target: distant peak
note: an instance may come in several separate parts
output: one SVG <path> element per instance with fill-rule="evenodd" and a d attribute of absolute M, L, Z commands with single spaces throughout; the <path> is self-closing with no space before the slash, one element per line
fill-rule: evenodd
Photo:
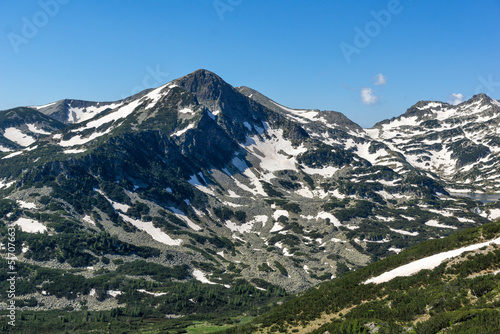
<path fill-rule="evenodd" d="M 195 71 L 190 74 L 195 74 L 212 75 L 216 75 L 215 73 L 210 71 L 206 69 L 199 69 Z"/>
<path fill-rule="evenodd" d="M 412 108 L 422 109 L 426 109 L 430 107 L 434 107 L 438 105 L 445 106 L 450 105 L 449 103 L 440 101 L 436 101 L 422 100 L 413 105 Z M 469 99 L 464 101 L 458 104 L 463 104 L 472 103 L 478 101 L 484 101 L 489 102 L 493 100 L 487 95 L 483 93 L 480 93 L 475 95 Z"/>
<path fill-rule="evenodd" d="M 182 77 L 176 80 L 184 80 L 188 79 L 195 78 L 199 80 L 210 80 L 223 81 L 223 79 L 213 72 L 210 71 L 205 69 L 199 69 Z"/>
<path fill-rule="evenodd" d="M 421 110 L 438 106 L 448 105 L 450 104 L 445 102 L 439 101 L 438 101 L 423 100 L 419 101 L 409 109 L 416 108 Z"/>
<path fill-rule="evenodd" d="M 204 69 L 199 69 L 189 74 L 175 80 L 174 79 L 174 83 L 187 90 L 193 93 L 198 94 L 202 92 L 212 91 L 216 91 L 232 89 L 233 88 L 220 77 L 214 73 Z"/>
<path fill-rule="evenodd" d="M 490 102 L 492 99 L 487 95 L 483 93 L 482 93 L 474 95 L 471 99 L 470 99 L 466 102 L 470 102 L 483 101 Z"/>

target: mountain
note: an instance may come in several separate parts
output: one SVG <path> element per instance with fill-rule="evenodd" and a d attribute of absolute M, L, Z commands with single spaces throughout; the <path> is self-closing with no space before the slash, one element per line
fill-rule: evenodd
<path fill-rule="evenodd" d="M 409 161 L 404 152 L 386 141 L 373 137 L 342 114 L 334 111 L 298 110 L 282 106 L 250 88 L 234 88 L 217 75 L 206 70 L 199 70 L 161 86 L 115 102 L 95 102 L 64 100 L 45 106 L 17 108 L 0 112 L 0 117 L 16 119 L 19 123 L 6 123 L 9 148 L 0 158 L 0 241 L 6 246 L 9 227 L 16 227 L 16 254 L 24 282 L 17 295 L 29 320 L 33 313 L 46 320 L 61 316 L 70 323 L 83 312 L 94 312 L 90 318 L 97 329 L 106 321 L 123 317 L 128 319 L 178 317 L 190 318 L 186 315 L 230 314 L 262 308 L 292 293 L 301 291 L 427 240 L 445 237 L 459 230 L 483 224 L 500 215 L 497 209 L 467 198 L 450 196 L 446 189 L 447 181 Z M 8 138 L 12 131 L 34 139 L 24 145 Z M 73 332 L 78 329 L 49 321 L 51 325 Z M 18 109 L 34 118 L 14 117 Z M 66 308 L 77 312 L 67 315 L 58 314 Z M 5 303 L 7 295 L 0 291 L 1 302 Z"/>
<path fill-rule="evenodd" d="M 465 230 L 447 238 L 425 242 L 399 254 L 372 264 L 364 268 L 311 289 L 256 318 L 253 323 L 227 330 L 226 333 L 282 332 L 291 333 L 399 333 L 403 332 L 416 333 L 496 333 L 500 327 L 500 312 L 498 308 L 500 292 L 500 223 L 496 222 L 476 228 Z"/>
<path fill-rule="evenodd" d="M 404 173 L 415 170 L 402 156 L 400 153 L 392 150 L 386 145 L 380 141 L 374 140 L 357 124 L 350 120 L 344 114 L 334 111 L 322 111 L 315 109 L 302 110 L 289 108 L 281 105 L 258 92 L 248 87 L 239 87 L 238 89 L 241 93 L 292 121 L 296 122 L 302 126 L 312 138 L 322 142 L 327 145 L 340 148 L 345 151 L 353 152 L 358 156 L 370 162 L 370 164 L 380 166 L 386 166 Z"/>
<path fill-rule="evenodd" d="M 500 122 L 500 102 L 483 94 L 479 94 L 466 101 L 456 105 L 440 102 L 420 101 L 399 117 L 377 123 L 373 128 L 366 130 L 373 138 L 382 142 L 405 156 L 406 160 L 416 167 L 434 173 L 446 182 L 450 191 L 489 192 L 498 192 L 500 188 L 498 171 L 496 167 L 500 157 L 500 144 L 497 130 Z"/>

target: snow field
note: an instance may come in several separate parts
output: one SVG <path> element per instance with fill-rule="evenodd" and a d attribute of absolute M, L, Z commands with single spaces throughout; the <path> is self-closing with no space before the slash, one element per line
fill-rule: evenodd
<path fill-rule="evenodd" d="M 25 134 L 20 130 L 14 127 L 9 127 L 4 130 L 4 132 L 3 136 L 9 140 L 18 144 L 22 146 L 26 147 L 34 143 L 37 140 L 32 137 L 26 134 Z"/>

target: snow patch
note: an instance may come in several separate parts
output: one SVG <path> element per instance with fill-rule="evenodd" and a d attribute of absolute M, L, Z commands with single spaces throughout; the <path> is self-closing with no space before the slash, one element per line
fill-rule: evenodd
<path fill-rule="evenodd" d="M 194 269 L 192 275 L 193 273 L 193 277 L 199 281 L 206 284 L 210 284 L 214 285 L 218 283 L 216 283 L 209 281 L 206 277 L 206 273 L 204 273 L 200 270 L 198 269 Z"/>
<path fill-rule="evenodd" d="M 12 150 L 12 149 L 5 147 L 1 145 L 0 146 L 0 152 L 11 152 Z"/>
<path fill-rule="evenodd" d="M 211 195 L 215 197 L 216 196 L 213 190 L 208 187 L 204 185 L 199 181 L 199 177 L 205 181 L 201 173 L 196 174 L 192 175 L 188 181 L 190 184 L 194 186 L 199 190 L 207 194 Z"/>
<path fill-rule="evenodd" d="M 427 222 L 424 224 L 431 227 L 444 228 L 453 229 L 457 229 L 457 227 L 448 225 L 441 224 L 437 221 L 435 220 L 431 220 Z"/>
<path fill-rule="evenodd" d="M 80 135 L 73 136 L 73 137 L 67 140 L 60 140 L 59 145 L 63 147 L 67 147 L 81 145 L 85 144 L 109 133 L 112 129 L 112 127 L 109 127 L 109 128 L 102 132 L 96 132 L 92 133 L 89 137 L 82 138 L 82 136 Z"/>
<path fill-rule="evenodd" d="M 30 106 L 30 108 L 33 108 L 38 110 L 48 107 L 57 103 L 57 102 L 58 101 L 54 102 L 44 105 L 40 106 Z"/>
<path fill-rule="evenodd" d="M 112 200 L 107 197 L 102 191 L 98 189 L 93 189 L 105 197 L 115 210 L 119 210 L 125 213 L 130 209 L 130 206 L 128 205 L 119 203 Z"/>
<path fill-rule="evenodd" d="M 171 246 L 180 246 L 183 241 L 180 239 L 173 239 L 165 233 L 160 229 L 154 226 L 152 222 L 145 222 L 138 220 L 133 219 L 119 212 L 120 217 L 125 221 L 133 225 L 139 229 L 147 233 L 155 240 L 164 244 Z"/>
<path fill-rule="evenodd" d="M 397 254 L 399 254 L 402 250 L 403 249 L 392 247 L 391 247 L 387 250 L 395 252 Z"/>
<path fill-rule="evenodd" d="M 247 151 L 260 160 L 260 167 L 271 172 L 282 170 L 296 170 L 296 157 L 298 154 L 306 152 L 308 150 L 302 144 L 298 147 L 294 147 L 291 142 L 283 137 L 283 130 L 279 129 L 278 130 L 270 129 L 266 133 L 272 138 L 264 140 L 259 136 L 247 137 L 247 141 L 243 147 Z"/>
<path fill-rule="evenodd" d="M 84 108 L 79 108 L 71 106 L 68 110 L 68 121 L 71 123 L 80 123 L 91 119 L 103 111 L 107 109 L 114 109 L 124 104 L 123 103 L 119 103 L 105 104 L 101 105 L 101 103 L 97 103 L 97 105 Z"/>
<path fill-rule="evenodd" d="M 290 253 L 289 254 L 288 248 L 284 248 L 283 251 L 283 255 L 286 257 L 290 257 L 294 255 Z"/>
<path fill-rule="evenodd" d="M 37 208 L 36 204 L 27 202 L 20 200 L 18 200 L 16 201 L 21 208 L 26 209 L 37 209 Z"/>
<path fill-rule="evenodd" d="M 171 138 L 173 136 L 178 136 L 176 137 L 180 136 L 189 130 L 194 128 L 195 125 L 192 123 L 191 122 L 188 126 L 171 134 Z"/>
<path fill-rule="evenodd" d="M 234 198 L 239 198 L 242 196 L 237 195 L 234 191 L 230 190 L 228 190 L 229 197 Z"/>
<path fill-rule="evenodd" d="M 471 219 L 459 217 L 457 217 L 455 218 L 461 222 L 468 223 L 475 223 L 475 221 Z"/>
<path fill-rule="evenodd" d="M 284 210 L 276 210 L 273 214 L 273 218 L 276 220 L 280 217 L 282 216 L 289 217 L 289 215 L 288 211 Z"/>
<path fill-rule="evenodd" d="M 42 233 L 46 231 L 48 231 L 47 230 L 46 226 L 39 222 L 35 220 L 21 217 L 11 225 L 19 226 L 20 228 L 23 232 L 32 233 Z"/>
<path fill-rule="evenodd" d="M 419 232 L 410 232 L 403 230 L 390 228 L 391 231 L 404 235 L 415 236 L 419 235 Z"/>
<path fill-rule="evenodd" d="M 394 217 L 386 217 L 380 216 L 376 215 L 378 216 L 374 216 L 378 219 L 386 222 L 393 221 L 395 220 Z"/>
<path fill-rule="evenodd" d="M 75 154 L 82 153 L 86 151 L 86 149 L 67 149 L 69 150 L 64 150 L 63 153 L 68 154 Z"/>
<path fill-rule="evenodd" d="M 320 175 L 326 177 L 332 177 L 338 170 L 339 172 L 339 168 L 331 166 L 326 167 L 318 169 L 314 168 L 311 168 L 307 166 L 301 166 L 304 172 L 308 174 L 313 174 Z"/>
<path fill-rule="evenodd" d="M 270 233 L 281 231 L 284 227 L 282 226 L 277 222 L 275 222 L 273 226 L 269 232 Z"/>
<path fill-rule="evenodd" d="M 35 124 L 27 124 L 27 126 L 30 132 L 45 135 L 50 135 L 51 133 L 46 131 L 42 129 L 37 128 Z"/>
<path fill-rule="evenodd" d="M 97 225 L 95 223 L 90 216 L 87 215 L 83 217 L 82 221 L 93 225 Z"/>
<path fill-rule="evenodd" d="M 182 114 L 192 114 L 195 112 L 190 108 L 184 108 L 178 111 L 178 112 Z"/>
<path fill-rule="evenodd" d="M 164 292 L 160 292 L 162 293 L 156 292 L 151 292 L 147 291 L 144 289 L 137 289 L 138 292 L 145 293 L 156 297 L 165 295 L 168 293 Z"/>
<path fill-rule="evenodd" d="M 245 121 L 244 123 L 243 121 L 243 125 L 250 131 L 252 131 L 252 127 L 249 123 Z"/>
<path fill-rule="evenodd" d="M 113 297 L 117 297 L 117 296 L 122 294 L 123 293 L 122 291 L 114 290 L 107 290 L 106 293 L 107 294 Z"/>
<path fill-rule="evenodd" d="M 196 231 L 202 230 L 202 228 L 196 224 L 190 219 L 189 219 L 185 213 L 178 209 L 174 207 L 169 207 L 168 209 L 172 211 L 176 217 L 177 217 L 185 222 L 191 228 Z"/>
<path fill-rule="evenodd" d="M 489 245 L 492 243 L 499 245 L 500 243 L 500 238 L 498 238 L 493 240 L 477 244 L 472 245 L 449 251 L 437 254 L 421 259 L 415 261 L 399 267 L 373 278 L 368 279 L 364 284 L 374 283 L 377 284 L 387 282 L 396 277 L 405 277 L 410 276 L 422 270 L 426 269 L 430 270 L 435 268 L 440 265 L 444 261 L 459 256 L 465 252 L 476 250 Z"/>
<path fill-rule="evenodd" d="M 225 224 L 232 232 L 236 231 L 240 233 L 250 233 L 253 227 L 257 222 L 261 222 L 264 226 L 268 219 L 268 217 L 264 215 L 257 215 L 259 216 L 255 216 L 252 220 L 240 225 L 238 225 L 233 222 L 229 220 L 226 221 Z"/>
<path fill-rule="evenodd" d="M 316 219 L 329 219 L 331 224 L 332 224 L 336 227 L 342 226 L 340 222 L 333 214 L 322 211 L 317 214 Z"/>
<path fill-rule="evenodd" d="M 500 218 L 500 209 L 490 209 L 490 214 L 489 212 L 488 218 L 494 220 Z"/>
<path fill-rule="evenodd" d="M 22 146 L 26 147 L 34 143 L 37 140 L 32 137 L 26 134 L 25 134 L 20 130 L 14 127 L 9 127 L 4 130 L 4 132 L 3 136 L 9 140 L 18 144 Z"/>

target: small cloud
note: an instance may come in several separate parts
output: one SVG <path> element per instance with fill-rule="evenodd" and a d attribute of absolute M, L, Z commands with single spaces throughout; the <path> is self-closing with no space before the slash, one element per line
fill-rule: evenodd
<path fill-rule="evenodd" d="M 459 93 L 453 93 L 449 95 L 451 96 L 450 97 L 448 103 L 453 104 L 451 105 L 456 105 L 461 103 L 464 101 L 464 97 L 463 94 Z"/>
<path fill-rule="evenodd" d="M 374 85 L 384 85 L 388 82 L 387 81 L 385 77 L 381 72 L 374 77 L 375 80 Z"/>
<path fill-rule="evenodd" d="M 363 87 L 361 90 L 361 99 L 364 104 L 369 105 L 376 103 L 379 99 L 379 97 L 374 95 L 374 92 L 372 88 L 367 87 Z"/>

